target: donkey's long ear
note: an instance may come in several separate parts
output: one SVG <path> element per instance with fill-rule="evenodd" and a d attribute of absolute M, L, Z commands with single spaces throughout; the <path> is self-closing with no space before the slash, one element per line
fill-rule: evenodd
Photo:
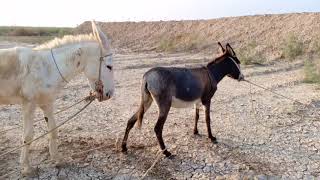
<path fill-rule="evenodd" d="M 106 50 L 110 50 L 110 45 L 107 37 L 100 29 L 95 23 L 96 22 L 92 22 L 92 26 L 93 32 L 95 36 L 99 42 L 100 46 L 104 49 Z"/>
<path fill-rule="evenodd" d="M 218 42 L 220 52 L 223 53 L 225 52 L 225 50 L 220 42 Z"/>
<path fill-rule="evenodd" d="M 232 56 L 236 56 L 236 54 L 233 49 L 230 45 L 231 44 L 227 43 L 226 48 L 227 52 Z"/>

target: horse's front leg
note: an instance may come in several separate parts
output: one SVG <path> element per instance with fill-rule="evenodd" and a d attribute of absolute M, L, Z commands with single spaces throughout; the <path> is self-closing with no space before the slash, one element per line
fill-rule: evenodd
<path fill-rule="evenodd" d="M 52 161 L 53 159 L 56 163 L 56 165 L 59 165 L 61 162 L 61 158 L 58 152 L 58 147 L 57 143 L 58 133 L 57 129 L 56 129 L 49 133 L 49 151 Z M 56 125 L 53 112 L 53 103 L 48 103 L 50 104 L 47 104 L 39 107 L 43 110 L 45 120 L 48 128 L 48 131 L 50 131 L 55 128 L 56 128 Z"/>
<path fill-rule="evenodd" d="M 21 172 L 23 176 L 29 176 L 34 174 L 35 173 L 35 169 L 30 165 L 29 158 L 29 152 L 31 143 L 28 143 L 33 140 L 34 133 L 33 122 L 34 118 L 35 104 L 31 102 L 27 101 L 26 101 L 22 103 L 23 117 L 23 143 L 26 145 L 22 148 L 20 160 L 22 166 L 22 170 Z"/>

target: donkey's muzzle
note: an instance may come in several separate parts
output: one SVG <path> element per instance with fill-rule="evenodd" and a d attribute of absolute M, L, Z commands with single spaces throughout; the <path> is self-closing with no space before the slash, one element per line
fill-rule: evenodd
<path fill-rule="evenodd" d="M 238 81 L 243 81 L 244 79 L 244 75 L 241 73 L 238 78 Z"/>

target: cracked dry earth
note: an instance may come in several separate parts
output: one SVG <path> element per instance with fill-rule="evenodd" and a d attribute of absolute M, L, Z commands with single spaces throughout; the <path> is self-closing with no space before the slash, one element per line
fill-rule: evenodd
<path fill-rule="evenodd" d="M 303 64 L 301 60 L 291 63 L 276 63 L 264 66 L 249 66 L 242 68 L 246 78 L 275 91 L 304 102 L 306 106 L 278 97 L 267 91 L 251 86 L 245 82 L 238 82 L 227 77 L 219 84 L 217 92 L 213 99 L 211 111 L 213 133 L 220 143 L 213 145 L 207 138 L 207 134 L 204 118 L 204 111 L 200 110 L 199 130 L 200 136 L 193 136 L 194 108 L 171 110 L 164 128 L 163 136 L 168 149 L 177 156 L 173 159 L 161 158 L 157 164 L 147 174 L 146 179 L 242 179 L 246 178 L 269 179 L 311 179 L 320 177 L 320 136 L 319 91 L 316 86 L 302 83 L 302 74 Z M 155 66 L 198 66 L 210 60 L 202 55 L 175 54 L 165 56 L 157 54 L 132 54 L 128 55 L 115 55 L 116 98 L 102 103 L 95 102 L 76 118 L 59 129 L 59 150 L 64 157 L 65 166 L 57 168 L 50 163 L 46 138 L 33 143 L 31 153 L 32 164 L 38 167 L 38 174 L 34 179 L 140 179 L 156 159 L 159 148 L 153 129 L 156 121 L 157 109 L 154 103 L 146 114 L 141 131 L 133 127 L 128 142 L 128 151 L 126 155 L 118 152 L 115 144 L 121 141 L 128 118 L 137 110 L 140 100 L 140 81 L 144 72 Z M 89 87 L 84 76 L 80 76 L 65 87 L 57 101 L 57 109 L 71 104 L 89 93 Z M 19 169 L 19 151 L 0 159 L 0 177 L 11 179 L 22 179 Z M 1 130 L 10 129 L 21 122 L 21 108 L 15 104 L 10 106 L 1 106 L 0 111 Z M 0 134 L 1 153 L 21 144 L 21 129 L 16 129 L 5 133 Z M 36 137 L 46 132 L 45 122 L 35 124 Z M 77 109 L 55 116 L 58 123 L 62 122 Z M 43 118 L 42 113 L 38 110 L 35 118 Z"/>

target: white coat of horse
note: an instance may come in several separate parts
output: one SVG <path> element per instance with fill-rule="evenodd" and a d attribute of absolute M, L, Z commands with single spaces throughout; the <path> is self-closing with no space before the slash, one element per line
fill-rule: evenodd
<path fill-rule="evenodd" d="M 53 114 L 54 108 L 54 102 L 60 90 L 73 78 L 83 72 L 89 81 L 91 88 L 95 91 L 97 98 L 101 101 L 111 98 L 114 93 L 113 63 L 110 45 L 108 39 L 100 29 L 92 21 L 92 27 L 93 33 L 88 35 L 66 36 L 60 39 L 57 38 L 49 42 L 34 48 L 17 47 L 13 48 L 0 50 L 0 104 L 22 104 L 23 118 L 23 143 L 31 142 L 34 136 L 33 123 L 35 107 L 39 106 L 43 111 L 49 131 L 57 126 L 56 125 Z M 22 175 L 29 175 L 33 173 L 34 169 L 29 162 L 29 152 L 30 144 L 26 144 L 22 149 L 21 155 Z M 55 130 L 49 134 L 49 150 L 51 158 L 58 164 L 61 159 L 58 153 L 57 142 L 57 131 Z M 97 92 L 97 81 L 102 85 Z"/>

